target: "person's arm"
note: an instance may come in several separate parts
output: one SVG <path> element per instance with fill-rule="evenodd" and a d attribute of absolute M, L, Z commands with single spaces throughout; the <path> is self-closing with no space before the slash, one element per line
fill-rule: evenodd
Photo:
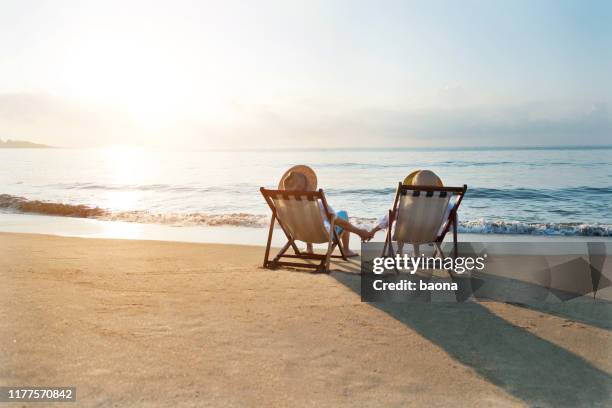
<path fill-rule="evenodd" d="M 372 230 L 370 230 L 367 240 L 371 240 L 375 235 L 377 232 L 385 229 L 388 228 L 389 223 L 389 219 L 388 214 L 385 214 L 385 215 L 379 218 L 378 223 Z"/>
<path fill-rule="evenodd" d="M 348 221 L 341 218 L 337 217 L 335 221 L 335 224 L 340 227 L 349 232 L 355 233 L 356 234 L 361 237 L 362 241 L 368 239 L 370 232 L 365 229 L 360 228 L 356 226 L 355 226 Z"/>
<path fill-rule="evenodd" d="M 353 225 L 348 221 L 343 219 L 336 216 L 335 220 L 335 224 L 340 227 L 347 231 L 358 235 L 363 240 L 367 240 L 370 234 L 367 230 L 359 228 Z M 335 216 L 336 213 L 332 206 L 327 202 L 327 208 L 329 212 Z M 324 208 L 321 202 L 319 200 L 319 206 L 321 213 L 324 218 L 326 217 Z"/>

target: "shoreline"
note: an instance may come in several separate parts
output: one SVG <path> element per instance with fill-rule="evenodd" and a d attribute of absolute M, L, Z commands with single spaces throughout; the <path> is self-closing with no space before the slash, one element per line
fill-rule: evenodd
<path fill-rule="evenodd" d="M 44 235 L 67 237 L 115 239 L 165 241 L 172 242 L 229 244 L 257 246 L 266 246 L 268 228 L 234 226 L 175 226 L 118 221 L 108 221 L 89 218 L 79 218 L 29 214 L 0 213 L 0 232 Z M 458 233 L 459 242 L 612 242 L 612 237 L 587 236 L 537 235 Z M 285 242 L 285 237 L 278 228 L 274 232 L 272 246 L 282 246 Z M 351 236 L 351 249 L 360 249 L 360 242 L 356 236 Z M 384 241 L 384 232 L 380 231 L 375 237 L 375 241 Z M 445 241 L 451 239 L 451 234 L 447 234 Z"/>

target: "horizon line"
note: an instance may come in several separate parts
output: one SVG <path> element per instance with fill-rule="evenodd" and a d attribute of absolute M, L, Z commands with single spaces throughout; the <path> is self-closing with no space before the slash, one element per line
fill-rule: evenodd
<path fill-rule="evenodd" d="M 37 146 L 35 150 L 54 149 L 107 149 L 115 147 L 120 147 L 149 150 L 186 151 L 181 149 L 188 149 L 192 152 L 278 152 L 305 151 L 415 151 L 457 151 L 490 150 L 581 150 L 604 149 L 612 149 L 612 144 L 593 144 L 575 145 L 571 144 L 563 145 L 536 145 L 496 146 L 492 145 L 484 146 L 427 146 L 413 147 L 401 146 L 379 147 L 370 146 L 368 147 L 305 147 L 251 148 L 233 148 L 191 149 L 187 146 L 173 148 L 126 144 L 112 144 L 104 146 L 94 146 L 88 147 L 47 145 Z M 6 150 L 31 149 L 35 147 L 12 148 Z M 28 142 L 24 140 L 15 140 L 13 141 Z"/>

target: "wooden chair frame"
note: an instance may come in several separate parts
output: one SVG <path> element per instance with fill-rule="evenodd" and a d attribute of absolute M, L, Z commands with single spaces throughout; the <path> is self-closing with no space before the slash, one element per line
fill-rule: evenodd
<path fill-rule="evenodd" d="M 272 212 L 263 264 L 264 268 L 274 269 L 281 266 L 310 268 L 314 269 L 318 272 L 328 273 L 330 258 L 340 258 L 344 260 L 348 260 L 341 244 L 340 237 L 336 230 L 335 225 L 336 217 L 330 210 L 325 197 L 323 190 L 313 191 L 299 191 L 271 190 L 261 187 L 260 191 L 266 201 Z M 321 200 L 325 213 L 330 224 L 329 238 L 327 252 L 324 254 L 308 253 L 300 251 L 295 243 L 295 238 L 292 237 L 287 228 L 277 216 L 277 210 L 273 200 L 279 195 L 285 197 L 293 196 L 298 200 L 305 199 L 311 201 Z M 276 220 L 287 238 L 287 242 L 272 260 L 269 259 L 270 255 L 272 238 Z M 306 262 L 284 261 L 281 258 L 286 258 L 305 261 Z M 332 255 L 332 254 L 337 245 L 340 251 L 340 255 Z M 289 248 L 293 248 L 294 254 L 285 254 Z M 310 260 L 320 261 L 317 263 L 306 263 Z"/>
<path fill-rule="evenodd" d="M 426 192 L 424 193 L 444 192 L 456 194 L 458 197 L 451 210 L 448 216 L 448 221 L 443 229 L 433 243 L 441 256 L 445 257 L 440 246 L 452 225 L 453 233 L 453 257 L 458 257 L 457 224 L 457 212 L 463 198 L 467 190 L 467 184 L 460 187 L 417 186 L 409 186 L 405 185 L 401 182 L 399 182 L 392 208 L 388 212 L 389 222 L 384 246 L 382 256 L 395 256 L 392 241 L 392 231 L 398 212 L 398 208 L 400 197 L 411 192 L 415 195 L 415 192 Z"/>

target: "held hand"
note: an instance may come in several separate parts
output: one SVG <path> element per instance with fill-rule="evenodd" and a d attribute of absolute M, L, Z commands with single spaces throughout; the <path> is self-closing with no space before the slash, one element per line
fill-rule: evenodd
<path fill-rule="evenodd" d="M 369 241 L 374 238 L 375 234 L 381 229 L 377 226 L 378 227 L 375 227 L 367 233 L 369 234 L 365 240 L 366 242 Z"/>
<path fill-rule="evenodd" d="M 376 231 L 374 230 L 369 231 L 365 230 L 363 230 L 364 234 L 362 235 L 360 234 L 361 237 L 363 242 L 367 242 L 371 240 L 373 238 Z"/>

